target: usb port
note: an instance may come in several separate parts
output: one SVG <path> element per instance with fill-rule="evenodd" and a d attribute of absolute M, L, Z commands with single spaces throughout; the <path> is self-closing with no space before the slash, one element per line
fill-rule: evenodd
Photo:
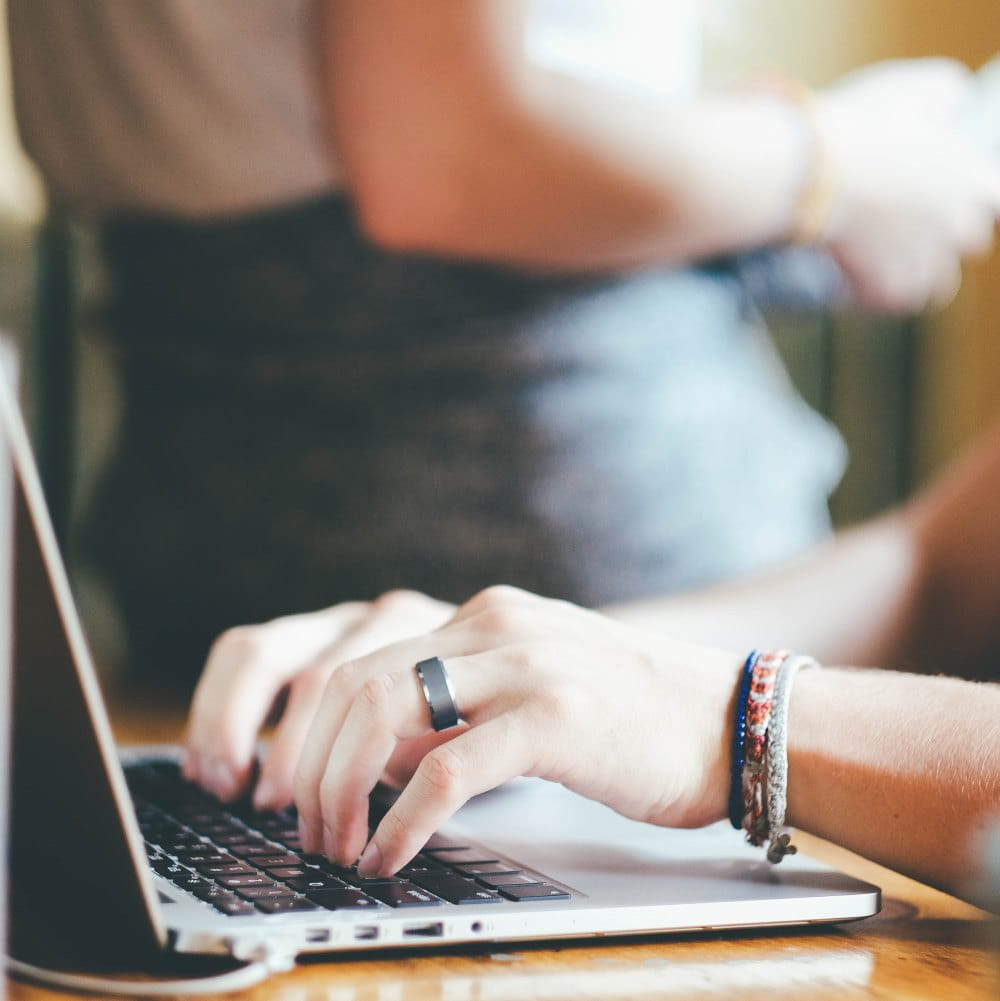
<path fill-rule="evenodd" d="M 438 922 L 429 923 L 404 927 L 404 936 L 415 937 L 424 937 L 426 938 L 443 936 L 443 923 Z"/>
<path fill-rule="evenodd" d="M 379 930 L 377 926 L 360 926 L 355 929 L 354 936 L 356 940 L 374 940 L 378 938 Z"/>

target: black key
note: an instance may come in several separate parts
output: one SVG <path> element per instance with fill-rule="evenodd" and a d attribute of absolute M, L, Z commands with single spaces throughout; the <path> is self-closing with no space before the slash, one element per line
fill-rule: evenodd
<path fill-rule="evenodd" d="M 445 870 L 443 865 L 431 859 L 418 856 L 408 864 L 399 870 L 400 874 L 407 876 L 417 873 L 434 872 L 441 872 Z"/>
<path fill-rule="evenodd" d="M 190 826 L 194 828 L 199 828 L 203 826 L 223 822 L 225 818 L 224 814 L 220 812 L 210 811 L 178 811 L 178 815 Z"/>
<path fill-rule="evenodd" d="M 318 910 L 317 905 L 308 899 L 291 897 L 292 898 L 270 898 L 255 901 L 254 907 L 268 914 Z"/>
<path fill-rule="evenodd" d="M 216 884 L 204 881 L 201 885 L 192 889 L 191 892 L 197 897 L 202 900 L 210 902 L 217 898 L 234 897 L 233 892 Z"/>
<path fill-rule="evenodd" d="M 240 825 L 229 822 L 216 822 L 191 826 L 201 834 L 210 837 L 217 835 L 241 834 L 245 837 L 246 833 L 244 828 Z"/>
<path fill-rule="evenodd" d="M 301 866 L 301 860 L 299 856 L 287 854 L 272 854 L 270 855 L 253 857 L 253 864 L 261 868 L 267 869 L 294 866 Z"/>
<path fill-rule="evenodd" d="M 265 867 L 265 871 L 273 878 L 278 880 L 285 881 L 292 879 L 304 878 L 309 876 L 311 870 L 303 866 L 295 866 L 293 867 Z"/>
<path fill-rule="evenodd" d="M 500 860 L 481 849 L 463 848 L 435 849 L 425 849 L 425 852 L 437 860 L 449 865 L 495 863 Z"/>
<path fill-rule="evenodd" d="M 239 863 L 201 863 L 194 866 L 198 872 L 205 876 L 209 876 L 213 877 L 258 874 L 256 870 L 249 866 Z"/>
<path fill-rule="evenodd" d="M 362 888 L 375 885 L 398 884 L 407 881 L 395 876 L 361 876 L 355 872 L 349 880 L 352 884 Z"/>
<path fill-rule="evenodd" d="M 354 884 L 360 879 L 355 866 L 342 866 L 324 859 L 319 866 L 319 870 L 326 874 L 332 875 L 347 883 Z"/>
<path fill-rule="evenodd" d="M 192 852 L 189 854 L 179 854 L 178 857 L 183 864 L 195 867 L 202 865 L 233 865 L 240 864 L 240 860 L 233 856 L 225 853 L 209 852 Z"/>
<path fill-rule="evenodd" d="M 347 887 L 343 888 L 333 888 L 314 891 L 307 893 L 308 898 L 322 907 L 330 910 L 353 909 L 374 909 L 378 906 L 374 901 L 356 889 Z"/>
<path fill-rule="evenodd" d="M 306 893 L 310 891 L 333 888 L 342 888 L 346 885 L 338 878 L 317 872 L 313 873 L 303 878 L 287 879 L 287 885 L 296 892 Z"/>
<path fill-rule="evenodd" d="M 235 890 L 236 894 L 244 899 L 254 901 L 262 899 L 275 898 L 289 898 L 293 897 L 288 888 L 280 885 L 278 886 L 256 887 L 242 887 Z"/>
<path fill-rule="evenodd" d="M 229 875 L 218 877 L 217 882 L 221 885 L 235 889 L 240 887 L 261 886 L 272 886 L 276 885 L 272 880 L 265 876 L 257 874 L 252 875 L 246 874 L 240 874 L 238 875 Z"/>
<path fill-rule="evenodd" d="M 234 895 L 212 898 L 209 902 L 218 910 L 223 913 L 230 916 L 236 916 L 247 915 L 255 913 L 255 909 L 254 905 Z"/>
<path fill-rule="evenodd" d="M 512 886 L 542 885 L 544 880 L 530 873 L 499 873 L 477 877 L 477 883 L 491 889 L 495 889 Z"/>
<path fill-rule="evenodd" d="M 254 859 L 259 856 L 273 856 L 279 851 L 278 847 L 270 843 L 262 841 L 250 841 L 226 846 L 229 852 L 233 855 L 243 858 L 250 858 Z"/>
<path fill-rule="evenodd" d="M 500 893 L 509 899 L 518 902 L 557 899 L 570 899 L 569 893 L 550 884 L 544 883 L 536 883 L 531 885 L 519 886 L 506 886 L 500 888 Z"/>
<path fill-rule="evenodd" d="M 459 864 L 453 866 L 455 870 L 465 875 L 477 877 L 481 875 L 488 875 L 502 873 L 515 873 L 520 871 L 517 867 L 511 864 L 503 862 Z"/>
<path fill-rule="evenodd" d="M 381 883 L 365 886 L 366 892 L 372 897 L 395 908 L 439 905 L 441 901 L 414 884 L 407 881 L 398 881 L 394 883 Z"/>
<path fill-rule="evenodd" d="M 231 845 L 239 845 L 247 842 L 248 832 L 241 831 L 237 833 L 213 835 L 211 836 L 213 843 L 227 847 Z"/>
<path fill-rule="evenodd" d="M 171 881 L 177 886 L 190 892 L 194 892 L 198 889 L 206 885 L 211 885 L 208 881 L 193 873 L 189 873 L 186 877 L 176 877 Z"/>
<path fill-rule="evenodd" d="M 502 902 L 502 898 L 492 890 L 483 888 L 472 880 L 444 873 L 446 874 L 427 874 L 414 877 L 414 882 L 452 904 L 468 904 Z"/>
<path fill-rule="evenodd" d="M 168 860 L 159 860 L 150 864 L 153 870 L 162 876 L 172 879 L 179 876 L 183 876 L 188 874 L 190 871 L 183 866 Z"/>

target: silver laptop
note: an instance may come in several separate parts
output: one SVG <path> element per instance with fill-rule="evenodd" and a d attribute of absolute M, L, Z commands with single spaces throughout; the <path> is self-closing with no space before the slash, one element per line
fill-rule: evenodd
<path fill-rule="evenodd" d="M 301 851 L 293 813 L 257 815 L 245 804 L 223 805 L 179 779 L 175 748 L 117 751 L 48 516 L 23 426 L 8 386 L 0 387 L 0 425 L 12 453 L 16 487 L 15 748 L 13 773 L 12 918 L 15 951 L 55 938 L 62 954 L 83 937 L 90 957 L 103 944 L 118 957 L 188 953 L 253 957 L 265 943 L 271 958 L 323 952 L 744 928 L 850 921 L 877 913 L 880 890 L 799 854 L 775 868 L 725 823 L 695 831 L 672 831 L 632 821 L 554 785 L 526 778 L 468 803 L 394 881 L 370 881 Z"/>

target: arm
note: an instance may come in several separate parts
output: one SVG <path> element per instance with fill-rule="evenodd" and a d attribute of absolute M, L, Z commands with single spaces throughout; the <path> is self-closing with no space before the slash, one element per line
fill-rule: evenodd
<path fill-rule="evenodd" d="M 873 666 L 878 664 L 988 679 L 1000 677 L 1000 495 L 1000 424 L 944 474 L 902 508 L 861 527 L 846 532 L 787 566 L 696 594 L 634 602 L 605 610 L 616 619 L 688 639 L 736 648 L 782 644 L 809 651 L 825 662 Z"/>
<path fill-rule="evenodd" d="M 637 101 L 527 65 L 522 54 L 526 7 L 518 0 L 497 0 L 428 4 L 414 0 L 335 0 L 325 6 L 326 84 L 333 142 L 365 225 L 377 240 L 401 248 L 462 255 L 556 269 L 620 268 L 651 261 L 683 261 L 715 252 L 777 241 L 788 227 L 806 152 L 806 138 L 796 114 L 779 100 L 755 97 L 676 103 Z"/>
<path fill-rule="evenodd" d="M 735 700 L 742 655 L 644 633 L 583 609 L 506 588 L 493 588 L 462 606 L 446 626 L 353 661 L 332 674 L 305 742 L 296 777 L 296 800 L 305 850 L 322 851 L 346 865 L 361 856 L 361 871 L 388 875 L 406 863 L 465 800 L 518 775 L 537 775 L 560 783 L 633 818 L 666 826 L 699 826 L 725 817 Z M 825 669 L 800 672 L 792 689 L 788 733 L 788 821 L 951 892 L 968 892 L 977 838 L 1000 807 L 1000 686 L 887 672 Z M 401 744 L 433 737 L 401 794 L 368 843 L 368 794 Z M 435 735 L 412 665 L 432 655 L 444 658 L 464 724 Z"/>
<path fill-rule="evenodd" d="M 819 835 L 902 872 L 959 895 L 972 894 L 977 855 L 988 826 L 1000 819 L 1000 686 L 882 671 L 815 670 L 801 672 L 794 682 L 789 717 L 788 823 Z"/>
<path fill-rule="evenodd" d="M 527 64 L 522 51 L 526 6 L 514 0 L 468 0 L 460 4 L 428 4 L 415 0 L 328 0 L 322 7 L 323 78 L 331 139 L 364 228 L 375 242 L 397 249 L 560 271 L 607 271 L 655 263 L 675 264 L 787 240 L 814 148 L 802 112 L 784 99 L 739 92 L 677 101 L 638 100 Z M 989 245 L 1000 200 L 1000 173 L 954 135 L 940 95 L 950 95 L 953 106 L 969 90 L 968 75 L 955 64 L 944 62 L 878 74 L 825 95 L 818 112 L 825 154 L 832 158 L 839 189 L 826 240 L 868 304 L 893 308 L 923 306 L 929 297 L 953 294 L 960 255 Z"/>

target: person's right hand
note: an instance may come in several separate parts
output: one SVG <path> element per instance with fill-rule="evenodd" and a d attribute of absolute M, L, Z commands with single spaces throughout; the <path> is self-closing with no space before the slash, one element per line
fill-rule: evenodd
<path fill-rule="evenodd" d="M 320 611 L 283 617 L 262 624 L 232 628 L 215 641 L 193 697 L 186 736 L 183 774 L 223 800 L 231 800 L 246 791 L 253 776 L 258 736 L 280 694 L 287 689 L 285 707 L 268 747 L 252 794 L 256 809 L 279 809 L 292 803 L 295 770 L 315 709 L 330 677 L 341 664 L 408 637 L 432 631 L 450 619 L 455 607 L 413 591 L 390 591 L 373 601 L 345 602 Z"/>
<path fill-rule="evenodd" d="M 851 282 L 860 305 L 906 313 L 948 304 L 959 289 L 962 258 L 985 253 L 991 246 L 1000 209 L 1000 162 L 977 144 L 964 125 L 973 94 L 974 75 L 962 64 L 941 58 L 881 63 L 856 72 L 820 95 L 816 111 L 827 154 L 832 157 L 837 194 L 824 239 Z"/>

